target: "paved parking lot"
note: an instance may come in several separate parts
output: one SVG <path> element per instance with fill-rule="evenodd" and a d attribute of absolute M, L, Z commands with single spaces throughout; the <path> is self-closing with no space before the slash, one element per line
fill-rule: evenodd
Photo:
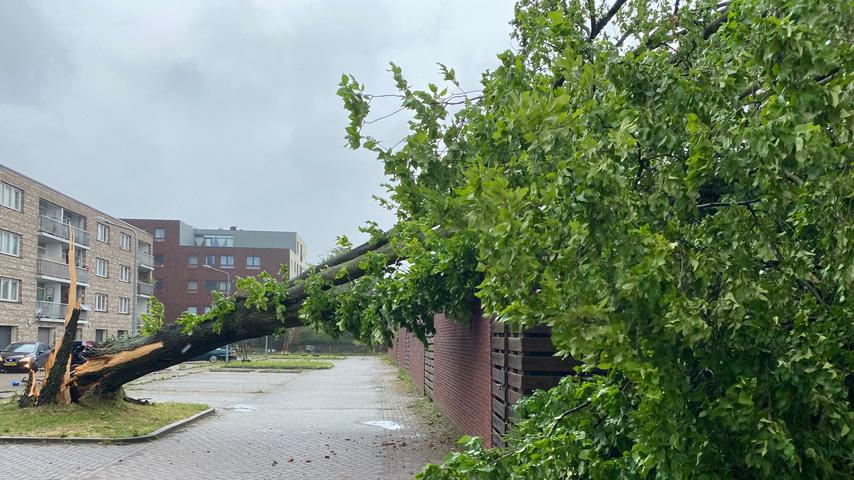
<path fill-rule="evenodd" d="M 429 427 L 409 406 L 415 397 L 402 391 L 396 383 L 396 370 L 377 357 L 354 357 L 336 362 L 333 369 L 298 373 L 231 372 L 209 371 L 135 385 L 127 390 L 131 397 L 164 400 L 203 402 L 217 408 L 216 414 L 155 442 L 137 445 L 0 445 L 0 462 L 6 477 L 50 479 L 69 478 L 104 479 L 181 478 L 219 478 L 399 479 L 410 478 L 425 462 L 441 460 L 450 448 L 450 437 Z"/>

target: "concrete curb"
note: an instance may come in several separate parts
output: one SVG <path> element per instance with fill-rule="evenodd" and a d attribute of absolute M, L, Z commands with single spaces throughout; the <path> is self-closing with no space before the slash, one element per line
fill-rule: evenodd
<path fill-rule="evenodd" d="M 194 422 L 215 413 L 215 408 L 209 408 L 190 417 L 174 422 L 146 435 L 122 438 L 88 437 L 26 437 L 0 436 L 0 444 L 7 444 L 24 443 L 31 444 L 35 443 L 42 444 L 132 444 L 148 442 L 155 440 L 181 427 L 186 426 Z"/>
<path fill-rule="evenodd" d="M 254 368 L 256 369 L 248 368 L 215 368 L 210 370 L 212 372 L 243 372 L 250 373 L 248 372 L 259 373 L 301 373 L 306 370 L 300 369 L 272 369 Z"/>

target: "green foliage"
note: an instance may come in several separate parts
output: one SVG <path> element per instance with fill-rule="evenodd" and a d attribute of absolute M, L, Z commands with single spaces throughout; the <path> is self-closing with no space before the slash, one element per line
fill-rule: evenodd
<path fill-rule="evenodd" d="M 141 314 L 142 322 L 140 329 L 140 333 L 145 336 L 153 335 L 161 330 L 164 324 L 164 307 L 162 303 L 154 297 L 151 297 L 149 304 L 149 312 Z"/>
<path fill-rule="evenodd" d="M 499 54 L 500 66 L 482 77 L 482 92 L 446 93 L 459 87 L 451 70 L 441 67 L 449 88 L 412 89 L 397 66 L 391 66 L 401 105 L 410 116 L 409 133 L 394 149 L 363 133 L 373 97 L 350 76 L 338 90 L 350 115 L 348 144 L 375 152 L 390 178 L 387 191 L 400 219 L 391 240 L 408 261 L 391 268 L 369 261 L 369 273 L 340 292 L 314 282 L 303 316 L 314 324 L 355 332 L 360 339 L 388 342 L 400 325 L 425 336 L 432 331 L 432 312 L 446 311 L 464 320 L 476 293 L 486 314 L 520 327 L 547 324 L 560 351 L 584 362 L 580 373 L 606 368 L 607 375 L 580 375 L 525 401 L 508 449 L 484 450 L 477 439 L 467 439 L 466 451 L 422 472 L 421 478 L 850 478 L 854 473 L 852 346 L 854 342 L 854 156 L 851 149 L 854 5 L 844 0 L 732 1 L 626 2 L 604 27 L 612 2 L 521 0 L 513 23 L 520 50 Z"/>

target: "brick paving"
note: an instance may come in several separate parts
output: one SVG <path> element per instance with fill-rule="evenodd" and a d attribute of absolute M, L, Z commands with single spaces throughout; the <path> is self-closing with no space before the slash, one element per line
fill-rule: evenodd
<path fill-rule="evenodd" d="M 395 369 L 376 357 L 355 357 L 338 361 L 333 369 L 298 373 L 231 372 L 206 372 L 131 386 L 127 391 L 130 396 L 155 400 L 201 401 L 217 408 L 216 414 L 155 442 L 137 445 L 0 445 L 0 464 L 6 477 L 47 479 L 72 478 L 101 479 L 185 478 L 276 479 L 409 479 L 426 462 L 440 461 L 450 448 L 448 434 L 431 426 L 409 406 L 416 399 L 397 385 Z"/>

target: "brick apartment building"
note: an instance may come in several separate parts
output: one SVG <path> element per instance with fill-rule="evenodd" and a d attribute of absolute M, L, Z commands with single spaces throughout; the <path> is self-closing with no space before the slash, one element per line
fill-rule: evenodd
<path fill-rule="evenodd" d="M 280 265 L 287 265 L 290 278 L 307 269 L 307 250 L 303 241 L 296 232 L 285 232 L 240 230 L 235 227 L 228 229 L 198 229 L 179 220 L 147 219 L 124 219 L 128 222 L 150 233 L 153 237 L 156 284 L 154 290 L 155 295 L 165 306 L 165 321 L 173 322 L 184 312 L 203 314 L 207 312 L 212 301 L 212 294 L 214 290 L 226 293 L 233 292 L 236 277 L 256 276 L 265 271 L 279 278 Z"/>
<path fill-rule="evenodd" d="M 64 323 L 69 295 L 69 238 L 73 235 L 77 258 L 71 259 L 77 267 L 78 297 L 83 307 L 77 334 L 80 339 L 101 341 L 107 338 L 132 333 L 142 313 L 147 312 L 149 296 L 153 293 L 153 258 L 150 254 L 153 239 L 149 234 L 101 211 L 95 209 L 7 167 L 0 165 L 0 349 L 13 341 L 40 341 L 53 344 Z"/>

